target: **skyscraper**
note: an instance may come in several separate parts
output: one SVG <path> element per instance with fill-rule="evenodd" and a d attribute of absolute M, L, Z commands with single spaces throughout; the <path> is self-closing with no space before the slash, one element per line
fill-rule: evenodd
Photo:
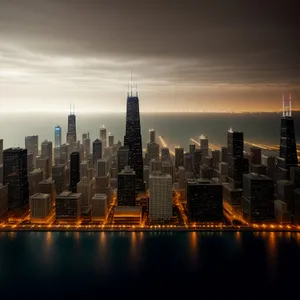
<path fill-rule="evenodd" d="M 118 205 L 121 206 L 135 206 L 136 204 L 136 172 L 128 166 L 127 166 L 119 173 L 118 174 L 118 186 L 117 193 Z"/>
<path fill-rule="evenodd" d="M 96 139 L 93 143 L 93 162 L 96 163 L 98 159 L 101 159 L 102 155 L 102 142 L 98 139 Z"/>
<path fill-rule="evenodd" d="M 297 165 L 298 163 L 296 144 L 295 135 L 294 120 L 292 116 L 291 109 L 291 94 L 289 97 L 289 109 L 287 110 L 285 106 L 284 97 L 283 100 L 283 115 L 281 119 L 280 134 L 280 150 L 279 157 L 283 159 L 282 162 L 281 168 L 287 169 L 292 166 Z"/>
<path fill-rule="evenodd" d="M 55 125 L 54 136 L 54 146 L 55 148 L 59 148 L 61 146 L 62 142 L 62 130 L 60 126 L 58 124 L 56 127 Z"/>
<path fill-rule="evenodd" d="M 172 219 L 172 177 L 168 174 L 151 174 L 149 181 L 149 217 L 151 221 L 157 220 L 163 221 Z"/>
<path fill-rule="evenodd" d="M 243 132 L 233 131 L 231 128 L 228 132 L 227 138 L 228 146 L 228 176 L 236 183 L 240 183 L 242 184 L 243 177 L 244 163 L 244 156 L 243 152 L 244 148 L 244 143 Z"/>
<path fill-rule="evenodd" d="M 27 149 L 27 153 L 32 153 L 33 155 L 33 161 L 34 167 L 36 164 L 36 158 L 38 155 L 38 136 L 36 135 L 32 136 L 26 136 L 25 139 L 25 148 Z"/>
<path fill-rule="evenodd" d="M 180 166 L 184 166 L 184 148 L 176 147 L 175 150 L 175 167 L 177 170 Z"/>
<path fill-rule="evenodd" d="M 72 152 L 70 156 L 70 183 L 69 190 L 74 193 L 76 193 L 77 189 L 77 184 L 80 180 L 80 157 L 79 152 Z"/>
<path fill-rule="evenodd" d="M 3 181 L 4 185 L 8 184 L 8 191 L 9 209 L 13 211 L 23 210 L 29 203 L 29 194 L 27 172 L 27 149 L 17 148 L 10 148 L 3 151 L 4 156 L 3 173 Z"/>
<path fill-rule="evenodd" d="M 105 127 L 104 128 L 104 124 L 100 129 L 100 141 L 102 142 L 103 148 L 103 150 L 106 146 L 107 135 L 107 131 Z"/>
<path fill-rule="evenodd" d="M 77 141 L 76 128 L 76 116 L 73 108 L 73 113 L 71 109 L 70 108 L 70 113 L 68 117 L 68 126 L 67 139 L 67 143 L 71 145 Z"/>
<path fill-rule="evenodd" d="M 132 96 L 132 90 L 129 96 L 128 92 L 127 102 L 126 123 L 126 133 L 124 139 L 124 146 L 128 146 L 129 150 L 128 156 L 129 164 L 134 170 L 136 175 L 136 191 L 144 191 L 143 168 L 142 142 L 140 121 L 139 104 L 139 98 L 136 92 L 136 96 Z"/>

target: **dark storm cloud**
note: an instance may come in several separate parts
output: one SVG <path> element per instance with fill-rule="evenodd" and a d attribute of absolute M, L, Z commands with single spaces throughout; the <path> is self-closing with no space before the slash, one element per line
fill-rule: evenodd
<path fill-rule="evenodd" d="M 300 30 L 297 12 L 296 1 L 228 1 L 154 0 L 112 0 L 108 1 L 84 0 L 0 0 L 0 83 L 5 84 L 39 82 L 60 86 L 64 86 L 68 82 L 74 85 L 89 88 L 96 87 L 100 84 L 111 86 L 126 81 L 131 68 L 144 86 L 188 85 L 200 89 L 206 86 L 249 85 L 260 85 L 265 88 L 270 85 L 297 86 L 300 82 Z"/>

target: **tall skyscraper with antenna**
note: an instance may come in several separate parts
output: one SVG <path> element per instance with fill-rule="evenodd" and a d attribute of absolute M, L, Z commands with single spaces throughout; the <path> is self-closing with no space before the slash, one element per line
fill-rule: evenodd
<path fill-rule="evenodd" d="M 70 113 L 68 117 L 68 126 L 67 139 L 67 143 L 71 145 L 77 141 L 76 128 L 76 118 L 75 111 L 75 107 L 73 104 L 73 112 L 72 110 L 72 106 L 70 103 Z"/>
<path fill-rule="evenodd" d="M 136 176 L 136 192 L 140 192 L 144 191 L 143 168 L 142 142 L 140 119 L 139 106 L 139 102 L 138 93 L 136 87 L 136 94 L 137 95 L 133 96 L 132 91 L 132 75 L 131 78 L 131 84 L 130 91 L 128 91 L 127 100 L 126 123 L 126 133 L 124 137 L 124 145 L 128 147 L 129 150 L 128 155 L 128 161 L 131 168 L 134 169 Z"/>
<path fill-rule="evenodd" d="M 289 98 L 289 102 L 287 106 L 283 95 L 283 115 L 281 119 L 280 134 L 280 151 L 279 155 L 280 161 L 280 168 L 287 169 L 288 172 L 289 167 L 294 166 L 298 164 L 297 150 L 296 145 L 295 135 L 294 120 L 292 116 L 292 98 L 290 93 Z M 286 173 L 289 174 L 289 172 Z"/>

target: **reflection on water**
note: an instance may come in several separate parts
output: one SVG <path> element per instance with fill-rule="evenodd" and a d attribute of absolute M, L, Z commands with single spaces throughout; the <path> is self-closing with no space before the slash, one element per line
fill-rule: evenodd
<path fill-rule="evenodd" d="M 197 265 L 198 255 L 198 241 L 199 237 L 197 232 L 191 232 L 190 234 L 189 232 L 190 250 L 190 256 L 192 265 L 195 266 Z"/>
<path fill-rule="evenodd" d="M 239 231 L 238 230 L 235 234 L 235 240 L 240 247 L 242 241 L 241 238 L 241 232 Z"/>
<path fill-rule="evenodd" d="M 17 233 L 15 232 L 9 232 L 8 235 L 11 240 L 13 240 L 17 237 Z"/>

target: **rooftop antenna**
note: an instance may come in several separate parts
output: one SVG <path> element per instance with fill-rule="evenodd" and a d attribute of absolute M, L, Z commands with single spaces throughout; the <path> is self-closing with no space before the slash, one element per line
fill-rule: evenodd
<path fill-rule="evenodd" d="M 292 117 L 292 97 L 290 92 L 289 97 L 289 116 Z"/>
<path fill-rule="evenodd" d="M 132 96 L 132 85 L 133 87 L 132 78 L 132 70 L 131 73 L 131 98 Z"/>
<path fill-rule="evenodd" d="M 285 117 L 286 116 L 285 111 L 285 105 L 284 94 L 282 97 L 283 105 L 282 103 L 283 107 L 282 105 L 283 109 L 283 117 Z"/>
<path fill-rule="evenodd" d="M 75 104 L 73 104 L 73 115 L 75 115 Z"/>
<path fill-rule="evenodd" d="M 71 114 L 71 102 L 70 104 L 70 116 Z"/>
<path fill-rule="evenodd" d="M 128 81 L 128 86 L 127 97 L 129 97 L 129 95 L 130 85 Z"/>
<path fill-rule="evenodd" d="M 138 85 L 136 83 L 136 97 L 138 97 Z"/>

